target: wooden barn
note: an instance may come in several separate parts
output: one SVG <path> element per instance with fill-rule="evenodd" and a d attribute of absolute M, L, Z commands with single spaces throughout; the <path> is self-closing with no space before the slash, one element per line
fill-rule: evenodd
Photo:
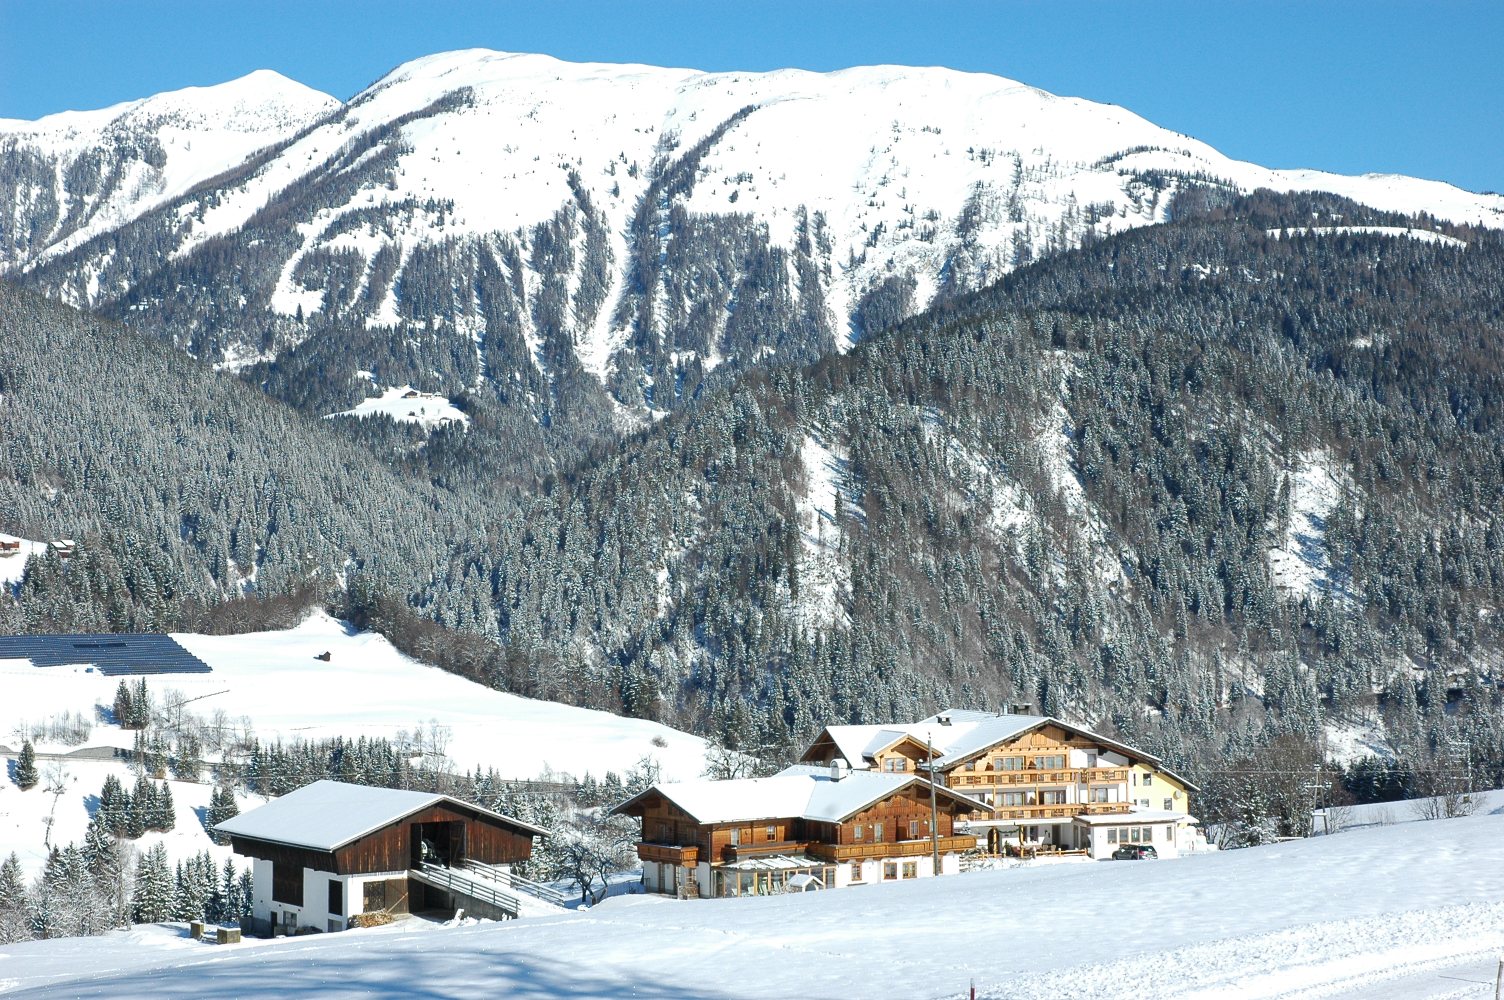
<path fill-rule="evenodd" d="M 287 935 L 307 927 L 330 931 L 343 930 L 357 914 L 379 911 L 403 913 L 462 908 L 477 915 L 496 917 L 517 916 L 516 900 L 507 890 L 509 865 L 529 859 L 534 839 L 546 831 L 526 823 L 441 794 L 377 788 L 326 780 L 313 783 L 217 825 L 217 830 L 230 836 L 235 853 L 254 859 L 253 915 L 258 932 Z"/>

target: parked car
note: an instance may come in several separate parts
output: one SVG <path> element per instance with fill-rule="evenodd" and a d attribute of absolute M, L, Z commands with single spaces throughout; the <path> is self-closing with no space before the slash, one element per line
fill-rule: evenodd
<path fill-rule="evenodd" d="M 1157 851 L 1154 846 L 1146 844 L 1127 844 L 1121 846 L 1114 851 L 1112 856 L 1113 860 L 1129 860 L 1158 859 Z"/>

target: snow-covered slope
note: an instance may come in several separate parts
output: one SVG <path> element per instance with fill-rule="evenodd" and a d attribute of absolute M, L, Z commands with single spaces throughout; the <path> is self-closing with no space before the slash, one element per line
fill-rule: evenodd
<path fill-rule="evenodd" d="M 406 657 L 379 634 L 355 632 L 320 612 L 292 630 L 231 636 L 176 635 L 177 641 L 213 668 L 208 674 L 150 676 L 147 683 L 156 696 L 170 688 L 199 700 L 196 711 L 205 716 L 221 708 L 232 720 L 247 717 L 261 741 L 362 736 L 395 738 L 398 732 L 434 722 L 449 729 L 447 754 L 459 768 L 494 768 L 505 778 L 535 778 L 546 769 L 581 777 L 587 770 L 599 777 L 607 770 L 626 771 L 648 754 L 659 760 L 668 781 L 698 777 L 703 767 L 704 741 L 660 724 L 524 698 L 494 690 Z M 66 710 L 95 717 L 94 705 L 110 706 L 119 681 L 83 667 L 35 668 L 26 661 L 0 660 L 0 688 L 5 694 L 5 724 L 26 720 L 34 723 Z M 96 726 L 86 745 L 132 747 L 134 734 L 103 723 Z"/>
<path fill-rule="evenodd" d="M 256 152 L 287 137 L 340 106 L 338 101 L 269 70 L 261 70 L 217 86 L 188 88 L 93 111 L 64 112 L 33 121 L 0 119 L 0 195 L 9 239 L 0 242 L 0 271 L 42 255 L 63 253 L 95 235 L 111 229 L 240 164 Z"/>
<path fill-rule="evenodd" d="M 1504 940 L 1504 816 L 1491 815 L 1352 832 L 1310 841 L 1156 862 L 1103 862 L 1021 868 L 780 897 L 687 901 L 638 896 L 615 897 L 589 911 L 454 929 L 411 921 L 382 929 L 228 947 L 194 944 L 169 928 L 142 928 L 108 938 L 22 944 L 0 949 L 0 987 L 23 997 L 83 996 L 151 1000 L 228 995 L 250 999 L 306 993 L 327 997 L 466 996 L 716 998 L 962 998 L 974 983 L 979 998 L 1042 998 L 1386 998 L 1486 996 Z"/>
<path fill-rule="evenodd" d="M 609 769 L 623 774 L 647 756 L 656 759 L 668 781 L 699 777 L 704 765 L 704 741 L 656 723 L 497 692 L 404 656 L 380 635 L 356 632 L 320 613 L 292 630 L 233 636 L 177 635 L 177 640 L 212 667 L 211 673 L 147 678 L 154 699 L 173 689 L 195 701 L 189 709 L 206 718 L 221 709 L 231 727 L 244 717 L 262 742 L 344 736 L 398 739 L 400 731 L 439 730 L 438 742 L 458 770 L 493 768 L 505 778 L 532 779 L 546 772 L 601 776 Z M 91 747 L 105 751 L 38 761 L 44 784 L 24 793 L 0 773 L 0 859 L 15 850 L 29 868 L 38 868 L 48 855 L 42 839 L 50 816 L 52 844 L 80 842 L 106 775 L 113 773 L 129 788 L 134 779 L 126 763 L 110 759 L 108 747 L 132 748 L 135 734 L 105 722 L 96 722 L 80 747 L 39 739 L 35 746 L 42 755 L 67 755 Z M 16 729 L 43 726 L 65 713 L 91 720 L 101 717 L 95 706 L 111 706 L 118 682 L 85 666 L 38 668 L 26 661 L 0 660 L 0 744 L 17 749 Z M 204 782 L 171 782 L 179 817 L 176 831 L 165 836 L 175 856 L 211 847 L 195 811 L 207 807 L 211 788 L 206 771 Z M 43 786 L 54 783 L 54 771 L 65 789 L 55 803 Z"/>
<path fill-rule="evenodd" d="M 144 220 L 140 235 L 81 246 L 82 229 L 41 235 L 8 263 L 34 271 L 75 247 L 79 255 L 36 276 L 44 290 L 76 304 L 97 306 L 133 295 L 135 309 L 171 299 L 205 247 L 220 237 L 249 241 L 239 296 L 294 342 L 303 333 L 292 317 L 334 316 L 381 327 L 412 323 L 474 339 L 492 380 L 551 377 L 575 365 L 604 382 L 619 402 L 656 406 L 654 386 L 720 365 L 844 348 L 884 315 L 913 313 L 938 297 L 979 287 L 1022 261 L 1099 234 L 1161 221 L 1170 195 L 1190 178 L 1238 189 L 1321 189 L 1388 210 L 1504 226 L 1504 198 L 1405 177 L 1272 170 L 1242 162 L 1117 107 L 1053 95 L 998 76 L 883 65 L 832 72 L 711 73 L 633 65 L 573 64 L 542 56 L 467 49 L 405 63 L 275 154 Z M 735 327 L 734 314 L 756 290 L 784 328 L 802 323 L 804 332 L 760 340 Z M 285 97 L 280 136 L 330 110 L 327 99 Z M 201 349 L 257 356 L 264 327 L 241 343 L 217 329 Z M 115 221 L 142 213 L 185 184 L 160 182 L 152 197 L 123 201 Z M 165 258 L 177 263 L 170 285 L 143 284 Z M 476 275 L 504 276 L 505 291 L 477 286 Z M 483 346 L 505 318 L 507 344 Z M 515 371 L 497 371 L 504 345 Z M 92 124 L 109 113 L 75 116 Z"/>

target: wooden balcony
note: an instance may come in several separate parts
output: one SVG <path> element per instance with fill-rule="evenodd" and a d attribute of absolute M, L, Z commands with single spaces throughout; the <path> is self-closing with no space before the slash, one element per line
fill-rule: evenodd
<path fill-rule="evenodd" d="M 1031 820 L 1061 818 L 1071 818 L 1086 811 L 1084 804 L 1067 803 L 1063 804 L 1013 806 L 995 806 L 993 818 L 1007 820 Z"/>
<path fill-rule="evenodd" d="M 637 845 L 638 857 L 645 862 L 665 863 L 690 867 L 695 866 L 698 862 L 700 849 L 698 845 L 672 845 L 642 842 Z"/>
<path fill-rule="evenodd" d="M 990 770 L 974 772 L 956 771 L 949 776 L 949 787 L 963 789 L 975 786 L 994 786 L 1003 787 L 1049 785 L 1121 783 L 1128 781 L 1128 768 L 1085 768 L 1045 771 L 1032 770 L 995 772 Z"/>
<path fill-rule="evenodd" d="M 873 858 L 904 857 L 915 857 L 929 855 L 932 850 L 932 841 L 927 838 L 912 840 L 877 842 L 868 842 L 840 845 L 821 843 L 812 843 L 807 846 L 805 853 L 825 861 L 840 862 Z M 944 836 L 938 838 L 939 850 L 944 853 L 972 850 L 977 847 L 977 836 Z"/>
<path fill-rule="evenodd" d="M 735 845 L 727 845 L 721 848 L 722 863 L 731 863 L 749 858 L 781 854 L 806 854 L 811 846 L 809 841 L 774 841 Z"/>

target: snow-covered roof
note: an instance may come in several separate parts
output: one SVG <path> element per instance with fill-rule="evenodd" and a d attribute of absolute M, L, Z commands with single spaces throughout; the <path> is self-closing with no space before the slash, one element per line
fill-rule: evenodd
<path fill-rule="evenodd" d="M 825 822 L 839 822 L 868 806 L 897 793 L 916 782 L 928 786 L 928 780 L 912 775 L 900 775 L 869 771 L 851 771 L 836 780 L 825 766 L 794 765 L 771 777 L 727 780 L 709 780 L 660 784 L 616 806 L 611 812 L 622 813 L 649 793 L 657 792 L 702 824 L 741 822 L 794 817 Z M 990 806 L 939 785 L 936 791 L 979 812 L 991 812 Z"/>
<path fill-rule="evenodd" d="M 236 836 L 329 852 L 424 808 L 443 803 L 460 806 L 536 834 L 545 834 L 544 829 L 441 794 L 371 787 L 322 779 L 216 825 L 216 830 Z"/>
<path fill-rule="evenodd" d="M 952 721 L 949 727 L 940 727 L 943 734 L 935 738 L 936 748 L 943 754 L 934 761 L 937 767 L 943 769 L 1052 720 L 1047 717 L 1028 715 L 983 715 L 979 718 L 964 721 L 957 718 L 960 713 L 941 713 L 951 715 Z M 981 715 L 981 713 L 964 713 L 968 715 Z"/>

